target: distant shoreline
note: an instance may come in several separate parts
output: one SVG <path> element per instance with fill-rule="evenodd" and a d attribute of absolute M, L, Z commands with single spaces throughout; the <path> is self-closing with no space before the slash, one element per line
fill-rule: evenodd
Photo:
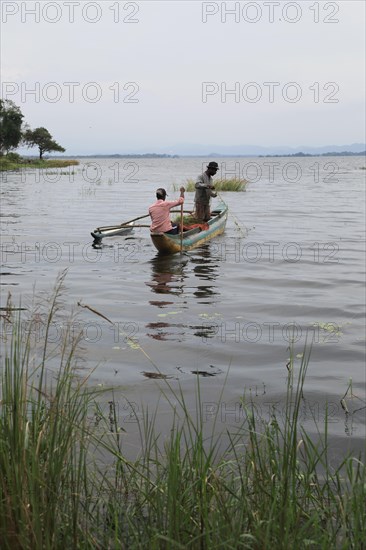
<path fill-rule="evenodd" d="M 299 158 L 306 157 L 329 157 L 352 156 L 366 156 L 366 151 L 360 152 L 353 152 L 346 151 L 342 152 L 312 153 L 314 154 L 298 152 L 300 153 L 282 154 L 271 154 L 266 155 L 260 154 L 219 154 L 221 153 L 202 155 L 174 155 L 149 153 L 145 154 L 95 154 L 85 155 L 51 156 L 47 158 L 54 159 L 70 159 L 93 158 L 113 158 L 134 159 L 136 158 L 157 159 L 192 158 L 251 158 L 255 157 L 260 158 L 277 158 L 286 157 L 284 158 L 293 157 Z"/>

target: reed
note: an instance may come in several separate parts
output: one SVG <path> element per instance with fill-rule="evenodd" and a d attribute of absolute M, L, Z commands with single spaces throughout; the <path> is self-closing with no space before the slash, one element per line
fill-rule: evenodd
<path fill-rule="evenodd" d="M 237 178 L 229 179 L 220 179 L 216 178 L 213 182 L 216 191 L 221 192 L 240 192 L 245 191 L 248 181 L 244 179 Z M 195 180 L 191 179 L 187 179 L 186 185 L 184 185 L 187 192 L 195 192 Z M 178 186 L 174 183 L 173 188 L 174 191 L 179 191 Z"/>
<path fill-rule="evenodd" d="M 68 159 L 70 160 L 54 159 L 47 159 L 49 160 L 41 161 L 45 163 L 45 167 L 55 167 L 59 168 L 71 166 L 75 166 L 79 165 L 79 161 Z"/>
<path fill-rule="evenodd" d="M 200 223 L 202 223 L 202 220 L 200 220 L 197 218 L 192 214 L 185 214 L 183 217 L 183 224 L 186 225 L 190 225 Z M 181 219 L 180 215 L 177 215 L 173 220 L 174 223 L 179 224 L 181 223 Z"/>
<path fill-rule="evenodd" d="M 140 435 L 140 454 L 131 461 L 125 457 L 123 438 L 128 436 L 120 425 L 115 400 L 109 398 L 109 411 L 104 411 L 102 394 L 88 387 L 87 380 L 75 375 L 74 366 L 77 342 L 66 335 L 58 350 L 58 371 L 49 369 L 48 363 L 55 358 L 55 351 L 47 345 L 47 332 L 58 312 L 62 278 L 51 301 L 46 323 L 46 337 L 42 350 L 35 350 L 32 341 L 32 324 L 22 325 L 19 317 L 12 320 L 12 328 L 1 371 L 0 434 L 0 548 L 137 548 L 167 549 L 300 548 L 362 548 L 366 539 L 366 469 L 361 457 L 341 457 L 336 466 L 332 465 L 328 452 L 328 428 L 313 438 L 301 427 L 299 411 L 306 392 L 305 383 L 311 349 L 306 346 L 300 366 L 292 353 L 289 364 L 284 414 L 272 411 L 271 418 L 259 418 L 250 400 L 242 399 L 243 420 L 235 429 L 228 427 L 226 433 L 217 436 L 218 412 L 209 429 L 202 414 L 202 402 L 198 376 L 195 413 L 191 414 L 185 401 L 183 389 L 173 389 L 168 379 L 161 380 L 163 395 L 171 407 L 171 429 L 168 436 L 161 435 L 157 421 L 157 412 L 143 408 L 134 425 Z"/>
<path fill-rule="evenodd" d="M 67 343 L 70 339 L 70 334 L 65 334 L 65 340 L 59 348 L 59 366 L 57 372 L 48 371 L 47 364 L 53 354 L 48 348 L 47 341 L 50 328 L 58 309 L 58 296 L 64 278 L 60 278 L 45 323 L 45 343 L 40 351 L 31 344 L 35 327 L 30 321 L 25 328 L 19 317 L 12 320 L 12 331 L 1 372 L 0 443 L 0 548 L 56 548 L 62 540 L 76 548 L 80 531 L 75 527 L 86 521 L 85 508 L 80 504 L 88 501 L 88 488 L 84 484 L 83 469 L 86 463 L 87 409 L 90 402 L 90 395 L 84 384 L 75 380 L 72 363 L 77 340 L 73 340 L 69 350 Z M 82 540 L 89 538 L 86 531 Z"/>

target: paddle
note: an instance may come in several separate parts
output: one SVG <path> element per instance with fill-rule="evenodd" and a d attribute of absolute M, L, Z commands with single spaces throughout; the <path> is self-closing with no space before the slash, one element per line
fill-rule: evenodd
<path fill-rule="evenodd" d="M 140 216 L 128 221 L 122 223 L 117 225 L 109 226 L 100 226 L 96 228 L 96 230 L 113 229 L 117 229 L 140 219 L 144 218 L 149 217 L 149 214 L 141 216 Z M 171 213 L 176 213 L 180 212 L 180 210 L 172 210 Z M 188 210 L 184 210 L 183 212 L 186 213 L 191 214 L 192 212 Z"/>
<path fill-rule="evenodd" d="M 141 216 L 140 216 L 128 221 L 122 223 L 117 225 L 111 226 L 100 226 L 96 229 L 98 230 L 109 229 L 117 229 L 120 227 L 124 227 L 124 226 L 129 224 L 140 219 L 142 219 L 150 216 L 149 215 L 149 214 Z"/>
<path fill-rule="evenodd" d="M 133 228 L 150 228 L 151 226 L 151 224 L 135 224 L 134 223 Z M 123 229 L 123 226 L 122 227 Z"/>

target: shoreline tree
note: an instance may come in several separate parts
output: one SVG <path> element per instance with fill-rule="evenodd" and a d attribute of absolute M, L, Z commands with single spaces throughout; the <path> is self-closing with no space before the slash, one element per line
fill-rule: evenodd
<path fill-rule="evenodd" d="M 43 154 L 47 152 L 57 151 L 58 152 L 65 152 L 65 149 L 54 140 L 52 136 L 47 129 L 43 127 L 40 127 L 33 130 L 29 129 L 26 130 L 23 135 L 23 140 L 25 144 L 29 147 L 38 147 L 39 151 L 39 159 L 42 160 L 43 158 Z"/>
<path fill-rule="evenodd" d="M 22 139 L 22 120 L 24 117 L 20 109 L 15 103 L 10 100 L 4 100 L 0 99 L 0 157 L 12 150 L 17 148 Z"/>

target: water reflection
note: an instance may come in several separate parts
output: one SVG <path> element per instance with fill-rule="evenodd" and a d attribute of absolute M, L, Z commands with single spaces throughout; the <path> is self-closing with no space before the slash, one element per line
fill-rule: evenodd
<path fill-rule="evenodd" d="M 211 253 L 209 245 L 205 245 L 195 250 L 183 255 L 164 256 L 158 255 L 150 262 L 152 270 L 150 280 L 146 283 L 157 296 L 155 300 L 149 300 L 150 304 L 159 308 L 172 308 L 176 305 L 177 311 L 169 311 L 165 313 L 159 313 L 160 321 L 147 323 L 146 328 L 150 330 L 146 335 L 157 340 L 168 340 L 181 341 L 191 333 L 201 338 L 204 334 L 207 338 L 217 327 L 205 322 L 204 324 L 194 325 L 170 322 L 188 301 L 190 295 L 198 298 L 197 303 L 205 304 L 214 303 L 219 293 L 213 283 L 219 275 L 219 267 L 217 259 Z M 178 309 L 176 300 L 179 296 L 183 297 L 183 303 L 180 299 Z"/>
<path fill-rule="evenodd" d="M 197 249 L 197 255 L 191 258 L 192 263 L 195 264 L 193 271 L 197 278 L 211 283 L 206 284 L 198 284 L 194 293 L 195 296 L 200 299 L 199 303 L 213 303 L 213 300 L 208 300 L 206 299 L 219 294 L 216 286 L 212 284 L 217 278 L 219 273 L 218 268 L 218 260 L 211 253 L 211 244 L 206 244 Z"/>
<path fill-rule="evenodd" d="M 184 272 L 188 262 L 187 256 L 176 255 L 172 256 L 164 256 L 158 255 L 151 261 L 152 273 L 151 281 L 145 283 L 146 285 L 151 287 L 152 291 L 158 294 L 168 294 L 178 296 L 184 292 L 184 281 L 187 276 Z M 174 303 L 172 301 L 160 300 L 155 300 L 148 302 L 159 307 Z"/>
<path fill-rule="evenodd" d="M 151 280 L 145 283 L 155 293 L 166 299 L 149 300 L 150 304 L 159 308 L 164 308 L 175 303 L 173 297 L 180 296 L 184 293 L 185 285 L 185 280 L 187 277 L 186 270 L 189 259 L 186 255 L 163 256 L 157 255 L 151 262 L 152 271 Z M 180 341 L 184 338 L 186 326 L 180 323 L 172 323 L 164 321 L 159 321 L 146 324 L 146 329 L 152 329 L 153 332 L 146 334 L 150 337 L 156 340 L 176 340 Z M 162 316 L 166 314 L 158 314 Z"/>
<path fill-rule="evenodd" d="M 193 287 L 193 295 L 200 299 L 209 297 L 220 294 L 213 282 L 218 278 L 219 270 L 218 259 L 211 252 L 210 245 L 208 244 L 183 255 L 162 256 L 158 254 L 151 262 L 152 272 L 151 281 L 145 283 L 151 287 L 152 291 L 158 294 L 166 294 L 178 296 L 184 293 L 187 294 L 189 289 Z M 148 303 L 161 307 L 174 302 L 170 301 L 155 300 Z M 186 282 L 193 275 L 198 278 L 198 283 L 187 285 Z M 207 300 L 203 303 L 212 303 Z"/>

